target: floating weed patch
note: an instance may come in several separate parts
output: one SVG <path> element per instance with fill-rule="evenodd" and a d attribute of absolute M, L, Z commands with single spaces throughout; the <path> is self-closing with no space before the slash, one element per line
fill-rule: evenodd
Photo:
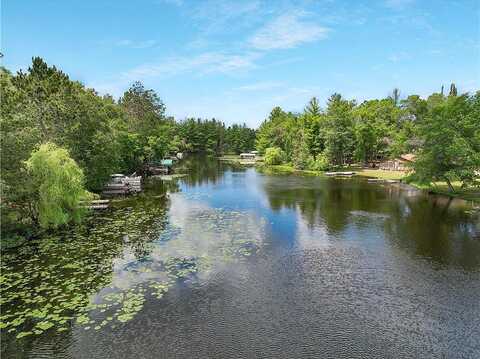
<path fill-rule="evenodd" d="M 60 233 L 19 249 L 15 254 L 7 253 L 2 257 L 0 283 L 0 302 L 2 309 L 0 320 L 0 329 L 19 339 L 54 330 L 60 332 L 68 330 L 73 325 L 89 330 L 97 331 L 107 326 L 114 328 L 131 320 L 141 311 L 148 296 L 159 299 L 163 298 L 176 282 L 205 277 L 216 264 L 243 259 L 256 253 L 261 245 L 263 222 L 259 222 L 255 216 L 240 212 L 194 206 L 187 205 L 179 206 L 188 212 L 181 214 L 173 201 L 171 213 L 176 213 L 175 217 L 167 218 L 164 206 L 153 206 L 142 202 L 137 206 L 118 208 L 107 217 L 90 218 L 90 222 L 69 232 Z"/>
<path fill-rule="evenodd" d="M 146 244 L 157 237 L 163 229 L 165 210 L 162 206 L 136 209 L 130 208 L 119 209 L 113 212 L 111 218 L 92 218 L 87 225 L 78 227 L 71 232 L 59 233 L 55 236 L 45 238 L 21 248 L 15 253 L 2 253 L 0 284 L 0 303 L 2 310 L 0 321 L 0 328 L 10 333 L 17 333 L 18 339 L 31 334 L 40 334 L 48 330 L 67 330 L 67 323 L 80 314 L 80 322 L 85 319 L 84 311 L 97 308 L 90 303 L 90 298 L 101 288 L 108 286 L 112 279 L 113 272 L 112 263 L 122 252 L 125 245 L 123 237 L 128 236 L 129 240 L 128 245 L 140 256 L 144 254 Z"/>

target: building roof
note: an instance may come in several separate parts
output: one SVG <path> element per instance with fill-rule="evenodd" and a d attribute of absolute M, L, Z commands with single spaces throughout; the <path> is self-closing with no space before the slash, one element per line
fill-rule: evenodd
<path fill-rule="evenodd" d="M 161 165 L 166 166 L 172 166 L 173 164 L 173 160 L 171 159 L 164 159 L 161 161 Z"/>
<path fill-rule="evenodd" d="M 406 154 L 403 154 L 399 157 L 402 159 L 406 161 L 413 162 L 415 161 L 416 156 L 414 154 L 410 153 Z"/>

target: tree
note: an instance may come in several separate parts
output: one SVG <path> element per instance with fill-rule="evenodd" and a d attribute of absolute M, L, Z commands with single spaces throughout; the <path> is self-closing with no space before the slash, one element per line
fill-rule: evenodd
<path fill-rule="evenodd" d="M 32 152 L 31 156 L 26 163 L 27 172 L 30 177 L 30 184 L 29 191 L 31 195 L 27 205 L 33 220 L 39 223 L 42 228 L 58 227 L 71 221 L 79 222 L 86 211 L 80 207 L 80 201 L 89 197 L 89 193 L 84 189 L 84 178 L 83 171 L 69 155 L 68 151 L 58 147 L 52 143 L 47 143 L 40 146 L 38 150 Z"/>
<path fill-rule="evenodd" d="M 399 103 L 400 99 L 400 90 L 398 88 L 394 88 L 392 91 L 392 95 L 391 93 L 390 98 L 396 107 Z"/>
<path fill-rule="evenodd" d="M 280 147 L 286 154 L 288 158 L 292 154 L 294 137 L 297 130 L 297 117 L 291 113 L 284 112 L 280 107 L 275 107 L 271 112 L 268 119 L 263 122 L 257 132 L 256 141 L 256 149 L 262 153 L 269 147 Z"/>
<path fill-rule="evenodd" d="M 310 155 L 306 137 L 305 132 L 303 128 L 299 128 L 297 134 L 293 149 L 292 160 L 293 166 L 297 169 L 304 170 L 308 168 L 311 163 L 312 159 Z"/>
<path fill-rule="evenodd" d="M 452 83 L 450 87 L 449 96 L 453 96 L 453 97 L 457 96 L 457 89 L 454 83 Z"/>
<path fill-rule="evenodd" d="M 353 158 L 354 137 L 353 128 L 352 111 L 355 105 L 355 101 L 348 101 L 343 99 L 340 94 L 333 94 L 329 99 L 327 105 L 326 138 L 326 151 L 331 160 L 331 162 L 337 165 L 342 165 Z"/>
<path fill-rule="evenodd" d="M 157 124 L 160 120 L 164 119 L 165 110 L 165 106 L 155 91 L 151 89 L 145 89 L 144 85 L 138 81 L 132 84 L 119 100 L 119 104 L 125 109 L 132 128 L 140 132 L 142 131 L 148 131 Z"/>
<path fill-rule="evenodd" d="M 317 98 L 315 97 L 313 97 L 309 102 L 305 109 L 305 114 L 315 117 L 318 116 L 320 116 L 321 112 L 321 109 Z"/>
<path fill-rule="evenodd" d="M 174 137 L 173 133 L 175 124 L 171 121 L 165 118 L 165 106 L 155 91 L 151 89 L 146 89 L 141 82 L 135 82 L 131 86 L 123 95 L 119 100 L 119 104 L 126 114 L 124 122 L 119 124 L 120 137 L 124 139 L 123 145 L 133 144 L 133 148 L 124 147 L 122 153 L 124 164 L 134 165 L 135 167 L 126 168 L 127 171 L 135 171 L 142 173 L 144 169 L 149 162 L 160 160 L 168 153 L 170 139 Z M 137 136 L 129 136 L 124 132 L 135 133 Z M 130 154 L 135 153 L 134 159 Z M 134 139 L 134 142 L 129 141 Z"/>
<path fill-rule="evenodd" d="M 437 181 L 445 181 L 453 193 L 454 189 L 452 182 L 458 180 L 462 182 L 463 186 L 479 184 L 475 181 L 478 177 L 477 171 L 480 167 L 480 127 L 478 123 L 480 112 L 480 93 L 478 92 L 473 96 L 464 95 L 450 97 L 433 108 L 420 128 L 420 133 L 424 141 L 423 146 L 415 163 L 415 178 L 423 183 L 429 183 Z"/>

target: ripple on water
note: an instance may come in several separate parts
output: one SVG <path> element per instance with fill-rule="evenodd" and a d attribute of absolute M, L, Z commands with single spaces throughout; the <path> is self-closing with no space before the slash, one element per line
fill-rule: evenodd
<path fill-rule="evenodd" d="M 182 357 L 237 358 L 265 357 L 280 358 L 381 358 L 472 357 L 480 352 L 480 340 L 478 322 L 480 318 L 478 273 L 459 271 L 433 270 L 427 263 L 415 262 L 407 258 L 400 260 L 387 256 L 379 257 L 378 253 L 340 246 L 300 250 L 276 257 L 262 256 L 215 271 L 204 281 L 186 284 L 168 292 L 161 304 L 147 298 L 143 311 L 122 328 L 96 336 L 79 332 L 75 348 L 77 355 L 82 358 L 101 357 L 127 357 L 133 353 L 142 358 Z"/>

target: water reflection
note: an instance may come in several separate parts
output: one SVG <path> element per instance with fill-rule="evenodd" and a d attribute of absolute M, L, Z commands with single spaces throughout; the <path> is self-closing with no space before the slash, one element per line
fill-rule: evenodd
<path fill-rule="evenodd" d="M 369 184 L 363 179 L 337 180 L 339 179 L 292 176 L 269 176 L 262 184 L 272 210 L 277 212 L 286 209 L 299 213 L 314 238 L 320 230 L 322 238 L 328 235 L 332 238 L 342 238 L 349 241 L 359 241 L 367 245 L 372 243 L 371 238 L 380 238 L 373 244 L 383 246 L 382 238 L 417 255 L 428 258 L 444 264 L 448 263 L 462 266 L 466 268 L 478 268 L 480 264 L 480 243 L 477 239 L 479 231 L 479 216 L 467 210 L 472 207 L 466 202 L 438 196 L 429 196 L 418 191 L 398 186 L 381 186 Z"/>

